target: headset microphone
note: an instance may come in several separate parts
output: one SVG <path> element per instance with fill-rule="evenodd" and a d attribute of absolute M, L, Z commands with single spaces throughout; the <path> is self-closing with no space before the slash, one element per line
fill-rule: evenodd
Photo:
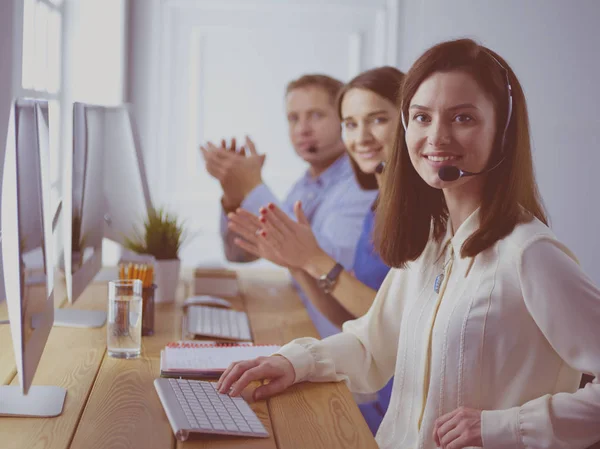
<path fill-rule="evenodd" d="M 450 182 L 455 181 L 462 177 L 474 176 L 487 173 L 491 171 L 500 165 L 504 160 L 503 158 L 499 161 L 492 167 L 479 172 L 471 172 L 462 170 L 455 166 L 444 166 L 439 169 L 438 173 L 438 177 L 443 181 Z"/>
<path fill-rule="evenodd" d="M 385 166 L 385 162 L 381 161 L 375 168 L 375 172 L 378 174 L 379 174 L 383 173 Z"/>

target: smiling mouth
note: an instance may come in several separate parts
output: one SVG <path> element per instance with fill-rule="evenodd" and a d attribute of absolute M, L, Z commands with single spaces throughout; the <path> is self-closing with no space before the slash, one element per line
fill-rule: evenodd
<path fill-rule="evenodd" d="M 460 156 L 453 156 L 455 155 L 449 156 L 441 156 L 427 155 L 422 156 L 424 157 L 430 161 L 439 163 L 441 162 L 454 161 L 458 160 L 462 157 Z"/>
<path fill-rule="evenodd" d="M 382 150 L 382 148 L 372 150 L 368 151 L 355 152 L 360 158 L 367 159 L 371 159 L 377 156 Z"/>

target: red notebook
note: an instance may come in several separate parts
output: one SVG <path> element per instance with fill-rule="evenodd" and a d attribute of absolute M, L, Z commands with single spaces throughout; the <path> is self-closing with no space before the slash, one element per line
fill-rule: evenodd
<path fill-rule="evenodd" d="M 219 377 L 232 362 L 251 359 L 262 356 L 270 356 L 281 348 L 277 345 L 255 345 L 251 343 L 220 343 L 196 341 L 182 341 L 168 344 L 161 352 L 161 377 L 189 377 L 194 378 Z"/>

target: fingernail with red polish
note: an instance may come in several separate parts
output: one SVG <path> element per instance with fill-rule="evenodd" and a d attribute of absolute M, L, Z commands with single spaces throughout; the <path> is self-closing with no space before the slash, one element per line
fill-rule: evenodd
<path fill-rule="evenodd" d="M 273 203 L 271 203 L 268 205 L 269 209 L 274 210 L 275 206 Z"/>
<path fill-rule="evenodd" d="M 267 209 L 266 209 L 263 207 L 259 209 L 259 211 L 261 214 L 265 214 L 267 213 Z"/>
<path fill-rule="evenodd" d="M 262 231 L 261 234 L 262 237 L 266 237 L 266 235 L 267 235 L 265 231 Z"/>
<path fill-rule="evenodd" d="M 259 219 L 259 220 L 261 223 L 265 223 L 266 221 L 265 217 L 261 216 Z"/>

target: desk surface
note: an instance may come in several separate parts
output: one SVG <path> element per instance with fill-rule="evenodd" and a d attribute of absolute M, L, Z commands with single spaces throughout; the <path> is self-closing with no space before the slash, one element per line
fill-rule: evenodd
<path fill-rule="evenodd" d="M 114 359 L 106 355 L 106 328 L 95 329 L 53 328 L 34 380 L 34 385 L 58 385 L 68 389 L 62 416 L 48 419 L 16 418 L 0 418 L 0 438 L 2 449 L 43 448 L 70 449 L 123 448 L 328 448 L 377 448 L 376 444 L 350 393 L 345 385 L 337 383 L 317 384 L 304 383 L 295 386 L 279 396 L 250 404 L 270 433 L 270 439 L 258 439 L 222 436 L 194 436 L 184 443 L 176 441 L 153 386 L 153 380 L 159 376 L 160 350 L 169 342 L 181 339 L 182 309 L 180 305 L 183 299 L 192 294 L 192 272 L 183 275 L 176 304 L 157 304 L 155 316 L 155 335 L 143 338 L 143 356 L 134 360 Z M 316 331 L 303 306 L 284 273 L 265 270 L 245 269 L 238 273 L 237 283 L 241 294 L 229 298 L 235 307 L 248 312 L 255 344 L 282 344 L 300 336 L 317 336 Z M 0 384 L 17 384 L 9 326 L 0 326 Z M 91 285 L 72 308 L 106 310 L 107 288 L 105 282 Z M 5 305 L 0 303 L 0 319 L 6 314 Z"/>

